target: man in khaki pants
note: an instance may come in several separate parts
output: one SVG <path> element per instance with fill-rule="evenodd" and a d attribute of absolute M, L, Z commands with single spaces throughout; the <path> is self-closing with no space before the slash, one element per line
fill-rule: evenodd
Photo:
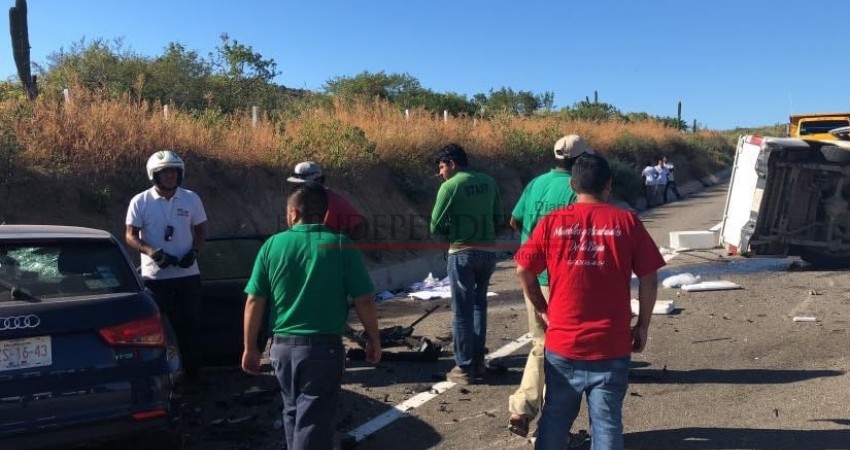
<path fill-rule="evenodd" d="M 511 215 L 510 226 L 521 233 L 521 243 L 525 242 L 540 219 L 553 210 L 569 205 L 575 201 L 576 197 L 570 185 L 572 166 L 578 156 L 595 153 L 582 138 L 576 135 L 563 136 L 554 145 L 555 168 L 531 180 L 524 190 Z M 510 432 L 523 437 L 528 435 L 530 421 L 536 417 L 541 407 L 544 383 L 543 364 L 545 327 L 535 310 L 526 297 L 529 329 L 533 340 L 533 345 L 528 357 L 520 386 L 509 399 L 510 423 Z M 547 301 L 549 297 L 548 276 L 545 270 L 538 278 L 543 294 Z"/>

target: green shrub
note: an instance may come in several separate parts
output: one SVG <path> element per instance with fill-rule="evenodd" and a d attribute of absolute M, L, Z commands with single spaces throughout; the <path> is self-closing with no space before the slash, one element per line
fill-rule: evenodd
<path fill-rule="evenodd" d="M 655 162 L 655 158 L 660 151 L 660 147 L 656 141 L 648 137 L 634 135 L 628 132 L 625 132 L 616 138 L 608 153 L 610 158 L 619 160 L 622 163 L 636 167 L 643 167 L 647 161 Z"/>
<path fill-rule="evenodd" d="M 612 171 L 613 183 L 613 194 L 617 197 L 626 201 L 634 205 L 643 192 L 643 182 L 639 171 L 636 167 L 617 158 L 612 156 L 607 158 Z"/>
<path fill-rule="evenodd" d="M 713 162 L 722 165 L 730 165 L 734 160 L 735 146 L 731 146 L 722 136 L 714 134 L 708 136 L 700 134 L 690 134 L 688 137 L 688 142 L 695 151 L 708 155 Z"/>
<path fill-rule="evenodd" d="M 350 173 L 356 168 L 368 164 L 376 159 L 376 144 L 368 139 L 362 129 L 356 126 L 348 124 L 340 120 L 332 118 L 328 120 L 308 120 L 291 135 L 284 135 L 275 162 L 277 166 L 283 164 L 285 171 L 289 171 L 293 163 L 305 160 L 313 160 L 319 163 L 325 168 L 337 171 L 342 174 Z"/>

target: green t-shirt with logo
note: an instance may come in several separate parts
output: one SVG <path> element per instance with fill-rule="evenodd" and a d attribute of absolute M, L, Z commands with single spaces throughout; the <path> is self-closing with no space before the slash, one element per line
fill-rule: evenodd
<path fill-rule="evenodd" d="M 556 209 L 575 202 L 576 196 L 570 185 L 571 176 L 569 172 L 564 170 L 553 169 L 531 180 L 524 190 L 511 215 L 522 223 L 521 237 L 521 244 L 526 241 L 536 225 L 546 214 Z M 548 286 L 548 275 L 545 270 L 537 277 L 541 286 Z"/>
<path fill-rule="evenodd" d="M 267 240 L 258 253 L 251 276 L 245 289 L 245 293 L 269 299 L 269 327 L 275 335 L 343 334 L 346 328 L 349 296 L 354 298 L 371 293 L 374 287 L 359 250 L 355 248 L 348 237 L 335 233 L 322 224 L 296 224 L 286 231 L 276 234 Z"/>
<path fill-rule="evenodd" d="M 496 229 L 504 223 L 504 210 L 498 186 L 493 178 L 484 173 L 463 169 L 444 182 L 440 186 L 431 216 L 430 230 L 432 234 L 446 235 L 452 249 L 474 246 L 491 246 L 495 243 Z"/>

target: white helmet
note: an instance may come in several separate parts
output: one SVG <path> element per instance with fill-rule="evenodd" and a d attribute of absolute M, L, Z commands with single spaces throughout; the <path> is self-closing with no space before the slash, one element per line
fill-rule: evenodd
<path fill-rule="evenodd" d="M 150 180 L 157 184 L 157 180 L 155 180 L 155 174 L 160 171 L 165 169 L 172 168 L 177 169 L 178 173 L 178 178 L 177 185 L 179 186 L 182 182 L 185 171 L 184 162 L 177 154 L 170 150 L 163 150 L 155 153 L 148 159 L 146 167 L 148 176 Z"/>

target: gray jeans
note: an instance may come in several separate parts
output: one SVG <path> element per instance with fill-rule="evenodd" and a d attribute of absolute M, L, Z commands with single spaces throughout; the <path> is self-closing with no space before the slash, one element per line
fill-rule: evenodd
<path fill-rule="evenodd" d="M 288 336 L 275 335 L 273 344 L 270 350 L 270 361 L 280 385 L 283 403 L 282 418 L 286 448 L 292 450 L 325 450 L 333 448 L 335 431 L 335 414 L 341 386 L 341 380 L 344 369 L 344 350 L 340 336 L 332 335 Z"/>

